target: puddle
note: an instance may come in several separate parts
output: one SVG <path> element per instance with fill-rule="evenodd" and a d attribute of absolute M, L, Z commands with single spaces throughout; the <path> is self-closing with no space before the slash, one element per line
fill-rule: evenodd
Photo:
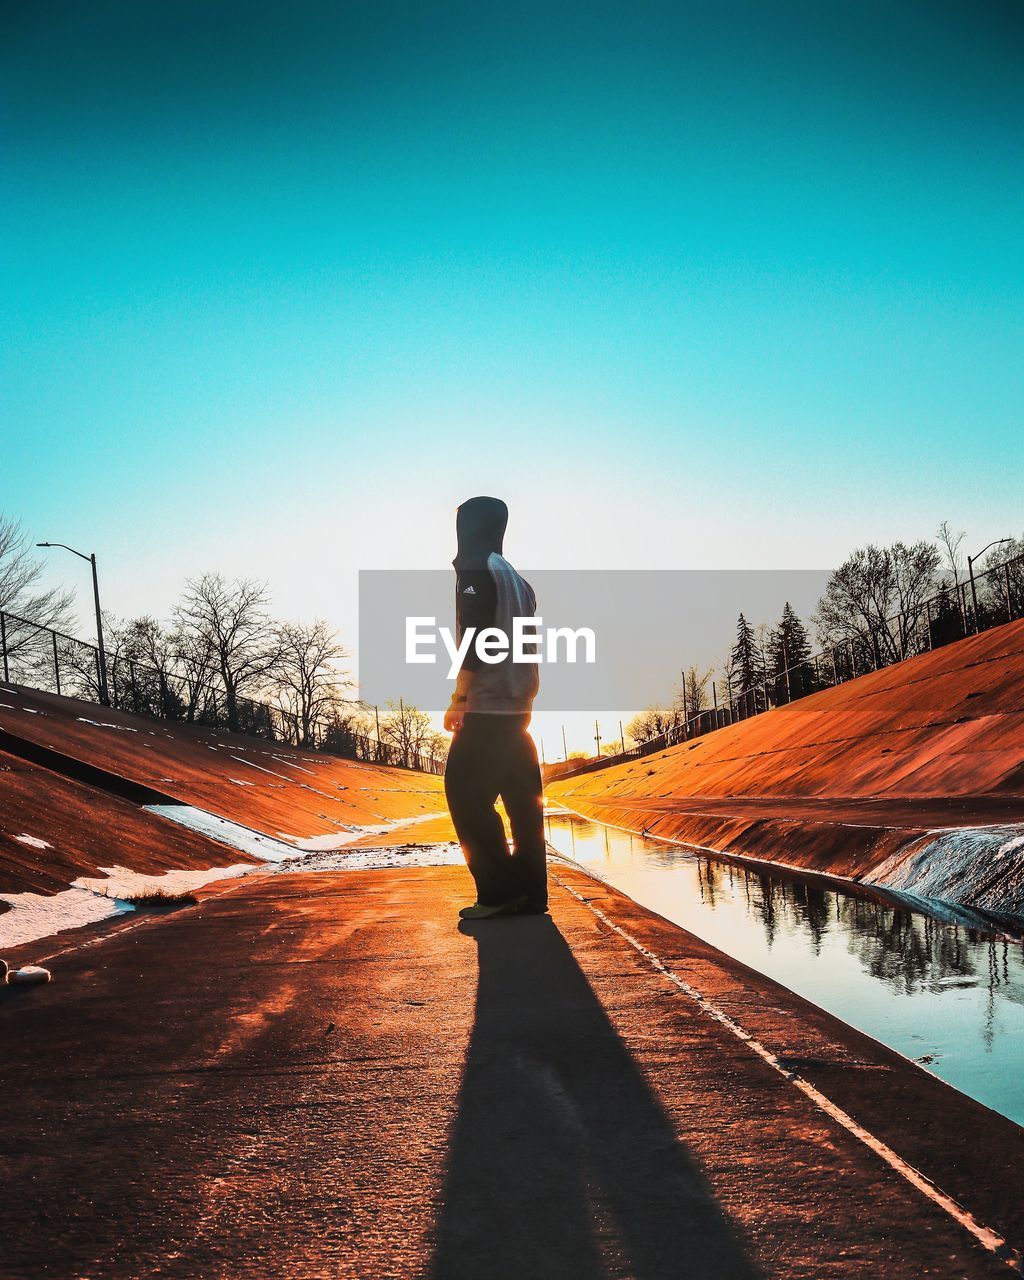
<path fill-rule="evenodd" d="M 546 821 L 549 843 L 639 902 L 914 1060 L 968 1095 L 1024 1125 L 1024 942 L 981 917 L 940 903 L 906 903 L 866 891 L 844 891 L 833 883 L 717 860 L 674 845 L 611 828 L 568 814 L 548 813 Z"/>

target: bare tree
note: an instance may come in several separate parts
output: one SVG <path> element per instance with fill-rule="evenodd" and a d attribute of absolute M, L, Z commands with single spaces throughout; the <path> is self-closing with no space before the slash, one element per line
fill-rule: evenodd
<path fill-rule="evenodd" d="M 686 670 L 684 677 L 684 687 L 686 694 L 686 702 L 688 713 L 694 715 L 706 709 L 708 705 L 707 689 L 712 675 L 712 669 L 708 668 L 702 672 L 694 665 L 690 665 Z"/>
<path fill-rule="evenodd" d="M 915 637 L 924 614 L 926 602 L 934 595 L 938 587 L 940 556 L 931 544 L 921 541 L 910 546 L 897 542 L 889 548 L 894 596 L 897 612 L 889 633 L 894 634 L 898 655 L 902 659 L 915 652 Z"/>
<path fill-rule="evenodd" d="M 1024 535 L 1018 538 L 1011 535 L 1004 542 L 1001 538 L 1000 543 L 986 553 L 982 566 L 982 572 L 988 572 L 1008 562 L 1019 560 L 1024 554 Z"/>
<path fill-rule="evenodd" d="M 203 712 L 212 695 L 213 683 L 216 673 L 211 637 L 176 624 L 166 638 L 171 652 L 178 693 L 182 702 L 182 712 L 184 719 L 190 723 L 202 718 Z"/>
<path fill-rule="evenodd" d="M 758 653 L 758 660 L 763 674 L 762 679 L 767 676 L 769 669 L 769 656 L 772 628 L 770 624 L 762 622 L 755 625 L 753 629 Z"/>
<path fill-rule="evenodd" d="M 452 740 L 447 735 L 436 731 L 429 734 L 425 742 L 425 751 L 437 761 L 444 762 L 447 758 Z"/>
<path fill-rule="evenodd" d="M 673 707 L 667 707 L 657 704 L 653 704 L 637 713 L 626 725 L 626 733 L 634 742 L 642 743 L 678 726 L 681 716 L 680 711 Z"/>
<path fill-rule="evenodd" d="M 228 582 L 220 573 L 207 573 L 198 579 L 188 580 L 182 600 L 173 613 L 177 627 L 199 649 L 207 647 L 224 688 L 229 729 L 239 731 L 239 700 L 256 692 L 279 661 L 280 650 L 274 625 L 268 613 L 268 594 L 266 585 L 247 578 Z"/>
<path fill-rule="evenodd" d="M 317 619 L 311 624 L 288 622 L 277 626 L 276 639 L 279 655 L 271 675 L 274 690 L 283 709 L 298 724 L 299 745 L 311 746 L 314 725 L 317 721 L 327 719 L 341 700 L 343 690 L 352 686 L 337 664 L 349 655 L 325 620 Z"/>
<path fill-rule="evenodd" d="M 328 714 L 328 720 L 321 743 L 322 747 L 342 754 L 364 759 L 376 759 L 379 755 L 373 744 L 375 739 L 375 718 L 363 702 L 340 699 L 331 704 Z"/>
<path fill-rule="evenodd" d="M 1018 538 L 1012 537 L 1005 543 L 992 548 L 985 557 L 982 567 L 984 575 L 981 588 L 985 608 L 997 617 L 1002 615 L 1017 618 L 1024 616 L 1024 536 Z M 991 572 L 1004 564 L 1004 572 L 998 574 Z M 1005 608 L 1007 615 L 1002 614 Z"/>
<path fill-rule="evenodd" d="M 427 714 L 416 707 L 400 700 L 397 705 L 390 700 L 387 705 L 387 712 L 380 720 L 381 738 L 398 749 L 406 766 L 412 764 L 417 756 L 429 754 L 429 744 L 435 731 Z"/>
<path fill-rule="evenodd" d="M 947 567 L 951 576 L 954 588 L 959 584 L 963 570 L 963 562 L 961 552 L 961 547 L 966 535 L 965 531 L 953 531 L 948 521 L 943 520 L 938 529 L 936 537 L 945 554 Z"/>
<path fill-rule="evenodd" d="M 38 625 L 66 632 L 74 625 L 73 594 L 56 588 L 40 589 L 39 580 L 43 572 L 43 564 L 40 558 L 32 554 L 29 537 L 20 523 L 0 513 L 0 610 L 14 614 Z"/>
<path fill-rule="evenodd" d="M 186 715 L 188 704 L 188 685 L 178 677 L 178 665 L 174 635 L 152 616 L 146 615 L 103 626 L 105 632 L 113 638 L 115 661 L 121 665 L 121 680 L 127 665 L 133 709 L 161 716 L 167 719 L 179 719 Z M 108 643 L 108 655 L 112 649 Z"/>
<path fill-rule="evenodd" d="M 718 706 L 728 707 L 731 718 L 735 698 L 739 687 L 739 678 L 731 647 L 716 663 L 713 668 L 714 682 L 714 696 Z"/>
<path fill-rule="evenodd" d="M 0 513 L 0 611 L 10 616 L 5 619 L 6 651 L 9 665 L 33 680 L 39 680 L 39 670 L 51 662 L 52 649 L 47 636 L 37 628 L 50 628 L 68 634 L 74 627 L 73 594 L 56 588 L 43 589 L 39 581 L 43 572 L 43 562 L 32 552 L 30 539 L 20 523 Z"/>
<path fill-rule="evenodd" d="M 372 708 L 359 701 L 342 700 L 338 703 L 332 712 L 332 722 L 359 736 L 369 739 L 376 737 L 376 719 Z"/>
<path fill-rule="evenodd" d="M 922 541 L 909 546 L 900 541 L 884 549 L 871 544 L 854 552 L 830 577 L 814 618 L 820 641 L 824 647 L 852 639 L 868 648 L 876 667 L 905 658 L 913 649 L 913 635 L 921 620 L 926 600 L 936 592 L 940 553 L 934 545 Z"/>

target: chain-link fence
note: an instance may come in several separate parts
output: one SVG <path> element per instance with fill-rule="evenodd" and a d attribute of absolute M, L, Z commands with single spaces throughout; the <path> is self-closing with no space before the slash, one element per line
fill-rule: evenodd
<path fill-rule="evenodd" d="M 947 583 L 938 593 L 911 610 L 899 612 L 875 627 L 850 625 L 849 634 L 831 646 L 748 687 L 735 688 L 729 679 L 725 691 L 712 684 L 712 706 L 682 715 L 676 724 L 627 750 L 581 764 L 558 774 L 559 778 L 590 772 L 654 753 L 798 699 L 988 629 L 1024 617 L 1024 556 L 1019 556 L 980 573 L 972 572 L 966 580 Z"/>
<path fill-rule="evenodd" d="M 231 728 L 227 694 L 219 672 L 202 664 L 183 670 L 155 668 L 137 661 L 107 654 L 106 672 L 109 703 L 116 709 L 152 718 L 221 729 Z M 0 610 L 0 655 L 4 682 L 101 704 L 102 672 L 98 647 Z M 295 714 L 283 708 L 247 698 L 235 698 L 236 732 L 349 759 L 441 775 L 445 764 L 428 753 L 354 731 L 342 716 L 313 718 L 307 725 Z"/>

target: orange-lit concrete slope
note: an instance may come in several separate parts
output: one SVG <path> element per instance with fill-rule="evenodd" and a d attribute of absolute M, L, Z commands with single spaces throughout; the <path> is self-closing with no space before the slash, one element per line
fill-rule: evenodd
<path fill-rule="evenodd" d="M 171 870 L 190 870 L 258 861 L 245 854 L 170 823 L 129 802 L 0 752 L 0 893 L 55 893 L 65 889 L 79 876 L 99 877 L 103 868 L 120 865 L 142 873 L 157 874 Z M 9 905 L 0 901 L 0 912 Z"/>
<path fill-rule="evenodd" d="M 0 695 L 0 730 L 101 768 L 166 795 L 279 838 L 304 839 L 433 814 L 444 809 L 442 778 L 411 771 L 365 764 L 300 751 L 268 741 L 180 724 L 159 722 L 72 699 L 61 698 L 16 686 L 5 686 Z"/>
<path fill-rule="evenodd" d="M 605 770 L 551 782 L 547 796 L 585 815 L 628 828 L 740 855 L 791 863 L 996 909 L 1024 910 L 1024 842 L 1014 827 L 1024 821 L 1024 621 L 1014 622 L 651 756 Z M 981 884 L 981 870 L 988 865 L 993 873 Z"/>

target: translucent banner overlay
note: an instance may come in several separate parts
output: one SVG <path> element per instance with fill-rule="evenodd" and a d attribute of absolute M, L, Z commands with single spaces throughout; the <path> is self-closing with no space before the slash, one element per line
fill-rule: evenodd
<path fill-rule="evenodd" d="M 535 705 L 538 712 L 631 711 L 668 699 L 684 668 L 694 665 L 703 670 L 722 662 L 734 642 L 740 612 L 752 626 L 777 623 L 786 603 L 809 624 L 830 573 L 826 570 L 519 570 L 536 591 L 539 627 L 543 638 L 553 629 L 593 632 L 593 663 L 585 660 L 586 643 L 576 643 L 577 661 L 564 660 L 573 644 L 542 645 L 555 660 L 539 664 L 540 688 Z M 451 659 L 445 641 L 455 643 L 455 574 L 451 569 L 434 571 L 368 570 L 359 572 L 358 694 L 365 702 L 381 704 L 401 698 L 431 713 L 445 709 L 452 694 Z M 418 636 L 417 652 L 421 657 L 434 653 L 434 662 L 410 662 L 408 648 L 411 626 Z"/>

